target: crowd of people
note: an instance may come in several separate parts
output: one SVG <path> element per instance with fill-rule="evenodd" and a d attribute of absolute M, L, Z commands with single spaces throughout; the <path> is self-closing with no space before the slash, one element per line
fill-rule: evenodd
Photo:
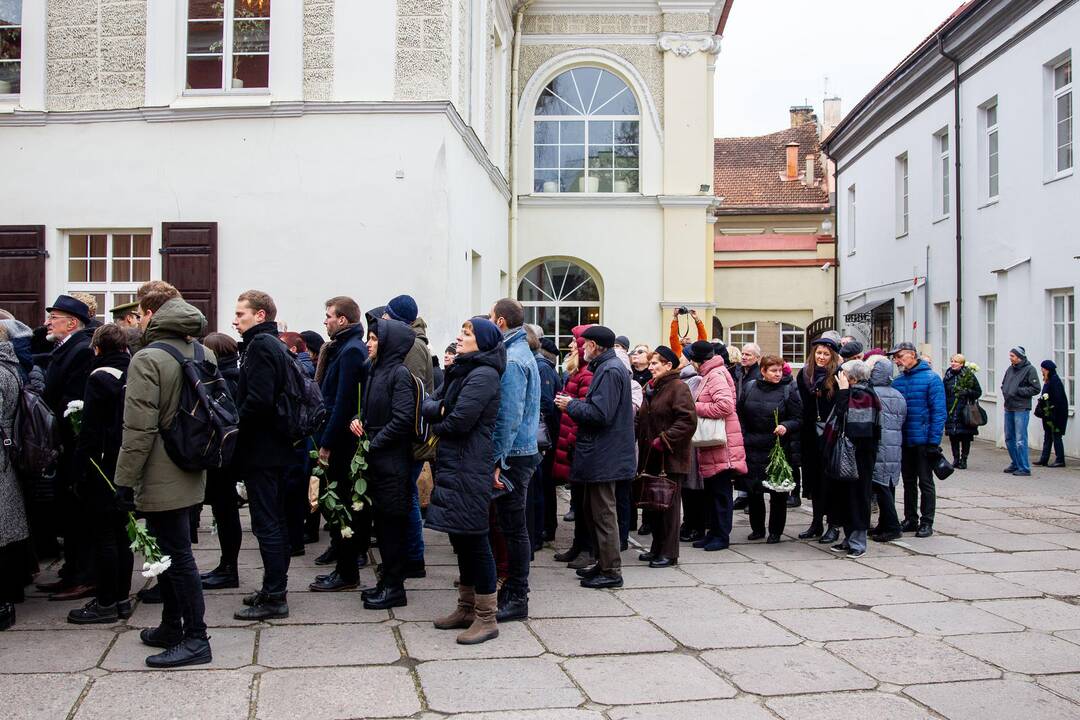
<path fill-rule="evenodd" d="M 632 531 L 651 542 L 637 560 L 656 570 L 678 565 L 682 543 L 713 553 L 730 547 L 734 512 L 749 514 L 749 541 L 782 542 L 789 508 L 811 501 L 811 523 L 797 538 L 822 543 L 848 558 L 862 557 L 874 541 L 933 535 L 936 477 L 967 466 L 972 440 L 985 420 L 976 369 L 958 354 L 940 377 L 912 343 L 866 351 L 858 341 L 831 331 L 815 339 L 801 369 L 751 343 L 737 348 L 708 340 L 696 314 L 676 311 L 668 346 L 636 345 L 602 324 L 574 327 L 566 356 L 539 327 L 527 324 L 520 302 L 501 298 L 486 315 L 465 319 L 439 363 L 428 344 L 427 327 L 412 296 L 401 295 L 363 314 L 356 300 L 342 295 L 325 301 L 324 333 L 283 331 L 273 297 L 253 289 L 237 297 L 233 327 L 238 337 L 206 331 L 206 318 L 170 284 L 154 280 L 140 287 L 135 302 L 112 309 L 113 323 L 100 324 L 93 296 L 74 293 L 56 298 L 42 327 L 31 329 L 4 312 L 0 321 L 0 423 L 6 452 L 0 454 L 0 630 L 15 624 L 15 607 L 46 562 L 62 557 L 57 580 L 36 585 L 53 600 L 89 600 L 67 616 L 71 624 L 112 623 L 131 617 L 134 557 L 128 534 L 130 511 L 141 517 L 168 562 L 138 600 L 162 605 L 160 624 L 139 633 L 144 644 L 161 650 L 145 659 L 150 667 L 165 668 L 211 662 L 203 590 L 240 587 L 241 505 L 247 504 L 264 571 L 260 584 L 235 610 L 237 620 L 288 618 L 289 563 L 328 526 L 331 541 L 315 562 L 333 569 L 311 579 L 311 592 L 356 590 L 373 544 L 379 546 L 378 584 L 360 592 L 364 609 L 381 610 L 407 605 L 407 581 L 426 576 L 423 528 L 447 534 L 458 562 L 457 603 L 434 627 L 459 631 L 456 642 L 475 645 L 498 637 L 498 624 L 529 617 L 530 563 L 557 535 L 557 486 L 570 486 L 571 546 L 554 554 L 589 589 L 622 587 L 622 560 Z M 1047 435 L 1039 465 L 1061 466 L 1069 400 L 1052 361 L 1042 362 L 1042 385 L 1023 348 L 1015 347 L 1002 386 L 1010 474 L 1030 475 L 1026 429 L 1033 399 Z M 175 438 L 178 419 L 195 413 L 185 402 L 195 372 L 199 398 L 236 423 L 214 437 L 218 462 L 194 461 Z M 46 473 L 27 473 L 19 459 L 17 421 L 38 399 L 52 412 L 58 454 Z M 221 557 L 214 569 L 201 573 L 192 553 L 204 504 L 212 516 Z M 422 508 L 418 480 L 431 477 L 431 500 Z M 896 488 L 903 481 L 903 519 L 896 512 Z M 302 424 L 312 402 L 318 426 Z M 940 447 L 945 434 L 951 442 L 951 464 Z"/>

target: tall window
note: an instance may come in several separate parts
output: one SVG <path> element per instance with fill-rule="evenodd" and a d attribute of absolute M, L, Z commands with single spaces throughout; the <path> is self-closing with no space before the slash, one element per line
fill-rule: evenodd
<path fill-rule="evenodd" d="M 996 296 L 987 296 L 982 299 L 985 342 L 985 361 L 984 365 L 986 382 L 984 392 L 989 393 L 996 393 Z"/>
<path fill-rule="evenodd" d="M 949 327 L 950 303 L 940 303 L 935 306 L 937 313 L 938 337 L 937 336 L 938 354 L 938 369 L 943 372 L 947 366 L 950 358 L 948 349 L 949 345 Z"/>
<path fill-rule="evenodd" d="M 1072 144 L 1073 136 L 1072 83 L 1071 58 L 1053 67 L 1053 96 L 1056 162 L 1056 171 L 1060 173 L 1073 168 L 1073 148 Z"/>
<path fill-rule="evenodd" d="M 186 59 L 186 88 L 190 90 L 226 90 L 267 89 L 269 84 L 270 22 L 270 0 L 188 0 L 188 13 Z"/>
<path fill-rule="evenodd" d="M 151 236 L 149 232 L 137 233 L 75 233 L 68 235 L 67 280 L 65 287 L 71 290 L 86 292 L 94 296 L 98 305 L 98 319 L 104 320 L 107 310 L 117 305 L 133 301 L 139 285 L 151 279 Z"/>
<path fill-rule="evenodd" d="M 1065 387 L 1071 405 L 1076 405 L 1076 329 L 1075 298 L 1072 290 L 1056 291 L 1051 294 L 1052 318 L 1052 356 Z"/>
<path fill-rule="evenodd" d="M 19 94 L 21 89 L 21 64 L 22 0 L 0 0 L 0 96 Z"/>
<path fill-rule="evenodd" d="M 782 356 L 785 361 L 794 365 L 804 363 L 806 356 L 806 330 L 793 324 L 781 323 L 781 350 Z"/>
<path fill-rule="evenodd" d="M 948 128 L 945 128 L 935 136 L 937 155 L 937 177 L 939 185 L 937 200 L 939 217 L 946 217 L 950 212 L 950 149 Z"/>
<path fill-rule="evenodd" d="M 847 235 L 848 249 L 849 254 L 854 253 L 856 249 L 857 234 L 856 195 L 856 186 L 852 185 L 848 189 Z"/>
<path fill-rule="evenodd" d="M 986 131 L 987 173 L 986 177 L 987 199 L 996 199 L 999 194 L 999 139 L 998 116 L 998 105 L 996 100 L 984 109 Z"/>
<path fill-rule="evenodd" d="M 525 322 L 538 325 L 544 330 L 545 336 L 553 337 L 561 352 L 566 352 L 573 337 L 572 330 L 576 325 L 600 323 L 600 290 L 594 278 L 583 268 L 567 261 L 552 260 L 541 263 L 524 275 L 519 284 L 517 297 L 525 308 Z"/>
<path fill-rule="evenodd" d="M 909 166 L 907 152 L 896 158 L 896 235 L 899 237 L 907 234 L 909 230 Z"/>
<path fill-rule="evenodd" d="M 730 345 L 739 348 L 748 343 L 757 343 L 757 329 L 756 322 L 748 322 L 735 325 L 730 328 L 729 335 Z"/>
<path fill-rule="evenodd" d="M 562 73 L 546 86 L 536 104 L 534 132 L 534 192 L 639 193 L 640 121 L 639 108 L 633 93 L 626 84 L 612 73 L 598 68 L 582 67 Z"/>

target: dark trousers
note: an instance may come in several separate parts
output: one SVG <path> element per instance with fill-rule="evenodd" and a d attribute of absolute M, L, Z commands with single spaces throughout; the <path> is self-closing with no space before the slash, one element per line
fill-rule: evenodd
<path fill-rule="evenodd" d="M 553 471 L 555 453 L 554 449 L 549 449 L 545 454 L 541 464 L 543 475 L 543 489 L 542 493 L 543 503 L 543 528 L 545 539 L 554 540 L 557 529 L 557 512 L 556 483 Z"/>
<path fill-rule="evenodd" d="M 966 461 L 970 451 L 971 443 L 971 436 L 950 436 L 950 441 L 954 465 L 959 461 Z"/>
<path fill-rule="evenodd" d="M 417 565 L 424 565 L 425 544 L 423 538 L 423 520 L 420 507 L 418 481 L 423 469 L 424 461 L 413 461 L 412 472 L 409 486 L 410 502 L 406 528 L 407 548 L 407 559 L 410 564 Z"/>
<path fill-rule="evenodd" d="M 920 522 L 920 510 L 922 524 L 933 525 L 936 502 L 935 480 L 932 473 L 928 451 L 930 446 L 924 445 L 902 447 L 901 469 L 904 491 L 904 522 Z"/>
<path fill-rule="evenodd" d="M 769 535 L 779 535 L 783 533 L 786 523 L 788 493 L 781 493 L 769 491 L 759 486 L 749 493 L 748 502 L 750 525 L 753 532 L 765 532 L 766 523 L 765 495 L 769 495 L 768 531 Z"/>
<path fill-rule="evenodd" d="M 526 501 L 526 517 L 531 549 L 538 549 L 543 545 L 545 532 L 544 526 L 545 518 L 545 484 L 544 480 L 545 464 L 542 460 L 537 466 L 529 483 Z"/>
<path fill-rule="evenodd" d="M 620 549 L 628 546 L 628 538 L 631 527 L 631 516 L 634 509 L 631 500 L 633 480 L 620 481 L 615 484 L 616 502 L 616 512 L 618 524 Z"/>
<path fill-rule="evenodd" d="M 185 638 L 206 639 L 205 606 L 200 575 L 192 553 L 190 534 L 190 516 L 195 510 L 195 506 L 167 511 L 146 513 L 148 531 L 155 537 L 163 554 L 171 558 L 171 566 L 157 577 L 162 597 L 162 624 L 174 628 L 182 627 Z"/>
<path fill-rule="evenodd" d="M 583 486 L 581 513 L 586 519 L 599 569 L 604 575 L 617 576 L 621 574 L 621 562 L 618 520 L 617 515 L 616 482 L 586 482 Z"/>
<path fill-rule="evenodd" d="M 708 519 L 709 532 L 711 536 L 720 540 L 725 546 L 729 544 L 733 518 L 733 494 L 732 475 L 730 471 L 725 471 L 704 479 L 705 491 L 707 498 L 706 507 Z"/>
<path fill-rule="evenodd" d="M 304 546 L 305 523 L 308 512 L 307 490 L 308 482 L 307 464 L 298 464 L 289 467 L 286 474 L 285 496 L 284 500 L 285 506 L 286 530 L 290 552 L 296 550 L 302 550 Z"/>
<path fill-rule="evenodd" d="M 834 480 L 823 474 L 817 484 L 817 488 L 811 497 L 812 507 L 812 525 L 816 527 L 824 527 L 826 521 L 830 527 L 837 524 L 836 520 L 835 495 Z"/>
<path fill-rule="evenodd" d="M 337 552 L 337 560 L 335 570 L 341 578 L 349 582 L 357 582 L 359 577 L 358 562 L 361 555 L 366 555 L 369 550 L 372 526 L 372 517 L 370 508 L 366 506 L 360 511 L 351 511 L 352 520 L 350 525 L 353 535 L 349 538 L 343 538 L 338 528 L 331 528 L 331 541 Z M 332 450 L 326 474 L 329 482 L 336 482 L 337 493 L 343 503 L 351 504 L 352 488 L 348 477 L 350 463 L 356 448 L 346 448 Z"/>
<path fill-rule="evenodd" d="M 220 565 L 236 568 L 242 541 L 242 533 L 238 500 L 234 482 L 229 471 L 216 470 L 207 472 L 206 500 L 210 505 L 216 529 L 220 550 Z"/>
<path fill-rule="evenodd" d="M 667 510 L 662 512 L 644 512 L 643 517 L 652 527 L 652 539 L 650 550 L 654 557 L 663 557 L 677 560 L 679 556 L 680 544 L 679 537 L 682 484 L 683 476 L 672 474 L 669 478 L 675 482 L 675 490 L 671 504 Z"/>
<path fill-rule="evenodd" d="M 127 523 L 127 514 L 114 509 L 103 509 L 96 513 L 91 528 L 95 559 L 96 581 L 96 599 L 100 605 L 110 606 L 120 600 L 126 600 L 130 594 L 134 559 L 126 529 Z"/>
<path fill-rule="evenodd" d="M 526 502 L 530 480 L 540 460 L 540 454 L 536 453 L 531 455 L 508 457 L 506 463 L 509 467 L 503 471 L 511 490 L 495 498 L 494 503 L 500 529 L 507 547 L 507 577 L 505 585 L 508 591 L 527 596 L 529 589 L 528 579 L 532 548 L 528 532 L 526 513 Z"/>
<path fill-rule="evenodd" d="M 583 510 L 584 484 L 579 482 L 571 482 L 570 486 L 571 494 L 571 508 L 575 514 L 573 538 L 572 545 L 582 551 L 593 552 L 592 537 L 587 518 Z"/>
<path fill-rule="evenodd" d="M 873 493 L 877 501 L 879 513 L 877 532 L 882 533 L 893 533 L 900 532 L 900 523 L 895 504 L 895 487 L 873 483 Z"/>
<path fill-rule="evenodd" d="M 401 516 L 391 515 L 373 510 L 372 514 L 375 532 L 379 545 L 379 550 L 382 561 L 382 571 L 381 580 L 384 586 L 394 588 L 403 586 L 405 566 L 407 560 L 409 543 L 408 534 L 408 516 Z"/>
<path fill-rule="evenodd" d="M 477 535 L 467 535 L 450 533 L 449 537 L 457 558 L 461 585 L 473 587 L 476 595 L 489 595 L 496 592 L 496 579 L 495 564 L 487 534 Z"/>
<path fill-rule="evenodd" d="M 1064 462 L 1065 456 L 1063 438 L 1063 433 L 1056 433 L 1048 429 L 1044 423 L 1043 427 L 1044 431 L 1044 439 L 1039 463 L 1049 463 L 1052 448 L 1055 454 L 1057 462 Z"/>
<path fill-rule="evenodd" d="M 707 504 L 711 502 L 711 498 L 704 489 L 695 489 L 681 488 L 681 495 L 683 518 L 683 525 L 687 531 L 704 535 L 708 520 Z"/>
<path fill-rule="evenodd" d="M 245 485 L 247 489 L 252 531 L 257 539 L 264 567 L 262 591 L 268 594 L 284 593 L 287 589 L 287 578 L 290 561 L 286 501 L 286 469 L 282 467 L 260 468 L 245 469 Z"/>
<path fill-rule="evenodd" d="M 91 541 L 92 533 L 92 522 L 85 510 L 84 501 L 78 496 L 72 483 L 76 475 L 73 453 L 67 452 L 62 455 L 58 464 L 57 474 L 58 490 L 58 506 L 61 522 L 59 529 L 63 542 L 64 563 L 59 574 L 70 585 L 88 585 L 93 584 L 96 572 L 93 566 L 95 555 Z"/>

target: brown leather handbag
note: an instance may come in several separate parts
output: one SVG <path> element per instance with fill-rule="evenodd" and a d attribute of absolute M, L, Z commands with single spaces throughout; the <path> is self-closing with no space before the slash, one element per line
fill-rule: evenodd
<path fill-rule="evenodd" d="M 679 484 L 667 477 L 663 464 L 658 475 L 645 472 L 639 473 L 637 479 L 640 489 L 635 505 L 645 511 L 662 512 L 670 509 Z M 651 447 L 643 466 L 648 468 L 648 460 L 651 455 Z"/>

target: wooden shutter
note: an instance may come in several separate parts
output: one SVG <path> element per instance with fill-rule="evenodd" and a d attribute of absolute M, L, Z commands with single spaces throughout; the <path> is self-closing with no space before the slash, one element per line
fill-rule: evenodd
<path fill-rule="evenodd" d="M 200 309 L 208 319 L 207 333 L 216 331 L 217 309 L 217 223 L 185 223 L 162 223 L 162 279 L 176 287 L 186 301 Z"/>
<path fill-rule="evenodd" d="M 9 311 L 18 319 L 33 329 L 44 322 L 46 302 L 45 295 L 45 266 L 48 253 L 45 248 L 45 227 L 41 225 L 26 226 L 0 226 L 0 308 Z"/>

